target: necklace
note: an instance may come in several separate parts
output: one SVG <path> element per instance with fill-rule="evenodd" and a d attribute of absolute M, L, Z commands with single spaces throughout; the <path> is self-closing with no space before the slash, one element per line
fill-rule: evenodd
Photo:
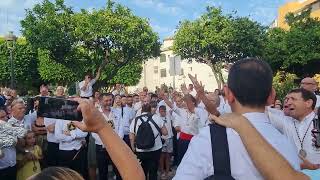
<path fill-rule="evenodd" d="M 303 137 L 301 141 L 301 139 L 296 126 L 295 122 L 294 121 L 294 125 L 296 132 L 296 133 L 300 142 L 301 149 L 299 151 L 299 155 L 303 157 L 304 159 L 307 155 L 307 153 L 303 148 L 303 144 L 307 133 L 311 125 L 312 121 L 313 122 L 312 120 L 309 124 L 307 129 L 306 132 L 305 132 Z M 313 120 L 315 117 L 314 115 L 314 117 Z"/>

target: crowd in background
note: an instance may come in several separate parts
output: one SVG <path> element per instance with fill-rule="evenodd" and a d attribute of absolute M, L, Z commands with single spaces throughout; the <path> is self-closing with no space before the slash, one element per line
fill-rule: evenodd
<path fill-rule="evenodd" d="M 209 146 L 203 142 L 199 143 L 201 134 L 211 123 L 210 113 L 220 117 L 235 110 L 235 105 L 229 104 L 234 96 L 248 103 L 250 108 L 250 98 L 230 94 L 230 92 L 217 89 L 207 93 L 195 77 L 188 75 L 193 83 L 188 85 L 182 84 L 179 90 L 169 89 L 157 89 L 151 92 L 145 87 L 136 94 L 129 94 L 123 85 L 117 84 L 111 92 L 105 93 L 93 90 L 93 85 L 99 78 L 99 70 L 95 79 L 88 75 L 79 83 L 80 97 L 84 99 L 90 99 L 116 133 L 135 154 L 140 162 L 145 174 L 150 180 L 163 179 L 172 179 L 178 166 L 176 179 L 190 179 L 193 173 L 198 174 L 194 179 L 211 174 L 210 162 L 201 169 L 199 163 L 204 163 L 202 157 L 194 155 Z M 68 120 L 62 120 L 37 116 L 38 105 L 36 100 L 31 108 L 26 106 L 26 102 L 18 96 L 16 90 L 4 89 L 3 95 L 0 99 L 0 132 L 10 134 L 11 140 L 7 135 L 8 142 L 1 142 L 0 165 L 0 179 L 13 179 L 24 180 L 40 172 L 44 168 L 56 166 L 67 167 L 79 173 L 85 179 L 122 179 L 99 136 L 95 133 L 84 132 L 75 126 Z M 265 103 L 259 105 L 267 105 L 264 113 L 271 124 L 292 142 L 294 148 L 301 157 L 301 169 L 320 169 L 320 149 L 312 143 L 313 120 L 317 117 L 317 112 L 320 105 L 320 96 L 315 94 L 318 86 L 317 82 L 311 78 L 305 78 L 301 81 L 300 88 L 289 92 L 284 100 L 272 99 L 269 104 Z M 61 98 L 67 98 L 64 87 L 58 86 L 52 95 L 48 86 L 44 84 L 40 86 L 39 96 L 49 96 Z M 294 167 L 295 159 L 288 157 L 293 150 L 284 155 Z M 150 147 L 147 141 L 149 136 L 153 136 L 153 143 Z M 259 98 L 259 93 L 247 96 Z M 257 119 L 262 118 L 261 115 L 254 114 Z M 238 159 L 230 154 L 232 161 Z M 247 84 L 247 86 L 258 86 L 255 84 Z M 240 174 L 246 173 L 251 174 L 247 172 L 236 172 Z M 250 120 L 251 116 L 244 116 Z M 151 128 L 151 135 L 147 128 Z M 0 136 L 1 140 L 7 139 Z"/>

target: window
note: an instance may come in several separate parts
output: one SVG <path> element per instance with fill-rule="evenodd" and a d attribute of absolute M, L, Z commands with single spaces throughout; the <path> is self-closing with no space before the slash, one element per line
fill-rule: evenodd
<path fill-rule="evenodd" d="M 158 66 L 154 66 L 154 73 L 157 74 L 158 72 Z"/>
<path fill-rule="evenodd" d="M 166 62 L 166 55 L 165 54 L 161 54 L 160 57 L 160 62 Z"/>
<path fill-rule="evenodd" d="M 161 69 L 160 72 L 160 77 L 166 77 L 167 76 L 166 71 L 166 69 Z"/>
<path fill-rule="evenodd" d="M 183 76 L 184 74 L 184 70 L 185 69 L 181 68 L 180 75 Z"/>

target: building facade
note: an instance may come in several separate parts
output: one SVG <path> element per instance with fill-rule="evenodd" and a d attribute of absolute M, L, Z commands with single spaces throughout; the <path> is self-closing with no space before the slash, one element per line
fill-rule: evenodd
<path fill-rule="evenodd" d="M 289 2 L 285 4 L 278 9 L 278 15 L 277 19 L 273 22 L 271 26 L 274 27 L 279 27 L 288 30 L 289 28 L 288 23 L 287 25 L 286 20 L 285 18 L 288 13 L 291 13 L 298 14 L 305 10 L 310 8 L 311 10 L 311 17 L 320 17 L 320 0 L 297 0 L 299 1 L 295 1 Z"/>
<path fill-rule="evenodd" d="M 160 57 L 149 59 L 143 64 L 142 76 L 139 83 L 135 86 L 130 87 L 128 88 L 129 92 L 133 92 L 138 89 L 140 91 L 143 87 L 147 87 L 151 91 L 155 91 L 156 87 L 160 87 L 164 84 L 177 90 L 181 90 L 180 89 L 181 84 L 186 83 L 187 85 L 191 83 L 190 79 L 188 78 L 188 74 L 194 75 L 196 74 L 198 78 L 205 86 L 205 90 L 212 92 L 217 88 L 217 84 L 215 78 L 211 69 L 208 65 L 202 63 L 198 63 L 194 61 L 190 62 L 187 60 L 181 60 L 180 64 L 181 70 L 174 76 L 170 75 L 170 57 L 176 57 L 172 50 L 173 42 L 174 40 L 171 38 L 166 38 L 163 42 L 161 49 L 161 53 Z M 226 74 L 226 72 L 223 73 Z"/>

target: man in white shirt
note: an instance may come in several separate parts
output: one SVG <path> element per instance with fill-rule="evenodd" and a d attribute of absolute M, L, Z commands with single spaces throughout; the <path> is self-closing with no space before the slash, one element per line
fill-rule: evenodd
<path fill-rule="evenodd" d="M 139 116 L 141 113 L 141 108 L 143 104 L 143 102 L 147 96 L 147 93 L 143 91 L 139 93 L 139 102 L 136 102 L 134 105 L 134 109 L 136 112 L 136 114 L 139 110 L 140 112 Z"/>
<path fill-rule="evenodd" d="M 193 108 L 195 107 L 196 103 L 196 102 L 195 98 L 187 93 L 186 92 L 185 99 L 190 99 L 190 104 L 188 103 L 189 105 L 186 104 L 183 97 L 176 96 L 178 97 L 175 98 L 176 105 L 169 101 L 166 96 L 162 95 L 162 98 L 169 107 L 173 110 L 173 114 L 172 114 L 175 121 L 173 125 L 178 133 L 179 131 L 179 138 L 177 143 L 178 149 L 178 155 L 177 153 L 178 158 L 177 162 L 179 166 L 182 159 L 188 148 L 190 142 L 194 135 L 197 135 L 199 131 L 199 127 L 200 119 L 194 112 L 194 109 L 192 109 L 190 105 L 191 103 Z"/>
<path fill-rule="evenodd" d="M 12 180 L 16 179 L 17 168 L 16 165 L 16 147 L 17 139 L 20 139 L 24 137 L 24 136 L 27 131 L 22 127 L 12 127 L 10 124 L 6 122 L 7 118 L 7 114 L 4 109 L 1 109 L 0 112 L 0 165 L 0 179 L 5 179 Z"/>
<path fill-rule="evenodd" d="M 90 99 L 88 98 L 92 97 L 93 93 L 93 89 L 92 87 L 96 82 L 99 78 L 101 73 L 101 67 L 99 67 L 98 72 L 97 70 L 96 76 L 93 80 L 92 78 L 93 77 L 89 74 L 86 75 L 84 80 L 79 83 L 80 93 L 80 97 Z"/>
<path fill-rule="evenodd" d="M 116 175 L 117 180 L 121 179 L 119 172 L 118 172 L 116 167 L 113 163 L 101 140 L 97 134 L 92 132 L 92 136 L 95 140 L 96 148 L 96 154 L 97 164 L 99 172 L 99 179 L 108 179 L 108 165 L 111 164 Z M 113 107 L 112 109 L 113 96 L 111 93 L 107 93 L 102 95 L 101 105 L 101 109 L 100 110 L 105 119 L 119 136 L 121 138 L 123 138 L 123 123 L 120 118 L 116 118 Z"/>
<path fill-rule="evenodd" d="M 297 149 L 297 153 L 305 159 L 304 164 L 313 164 L 312 169 L 316 169 L 320 168 L 320 148 L 316 148 L 313 144 L 312 139 L 312 131 L 314 127 L 313 121 L 316 117 L 314 110 L 316 102 L 316 97 L 312 92 L 302 88 L 292 90 L 286 95 L 285 102 L 286 105 L 289 110 L 286 117 L 282 111 L 271 108 L 267 108 L 267 111 L 272 124 L 275 127 L 283 134 L 285 135 L 295 143 Z M 310 167 L 305 167 L 311 169 Z"/>
<path fill-rule="evenodd" d="M 11 116 L 12 116 L 8 121 L 8 123 L 13 125 L 14 126 L 23 127 L 28 130 L 31 130 L 32 125 L 35 121 L 37 117 L 35 111 L 32 113 L 27 114 L 29 115 L 25 115 L 26 109 L 24 102 L 22 99 L 15 99 L 11 104 Z"/>
<path fill-rule="evenodd" d="M 316 80 L 312 78 L 308 77 L 307 77 L 303 79 L 302 80 L 300 84 L 300 87 L 305 89 L 314 93 L 317 89 L 317 86 L 318 84 Z M 320 106 L 320 96 L 318 95 L 316 95 L 316 97 L 317 99 L 315 108 L 318 109 Z"/>
<path fill-rule="evenodd" d="M 86 161 L 85 163 L 86 158 L 85 158 L 87 155 L 84 146 L 86 142 L 85 137 L 87 136 L 87 132 L 84 132 L 74 126 L 71 121 L 65 120 L 57 120 L 55 124 L 55 137 L 59 142 L 59 166 L 71 168 L 79 173 L 84 177 L 86 176 L 86 172 L 87 170 L 85 166 Z"/>
<path fill-rule="evenodd" d="M 228 78 L 228 86 L 225 88 L 226 96 L 233 112 L 243 114 L 270 144 L 296 169 L 299 169 L 299 160 L 295 145 L 290 141 L 275 128 L 271 125 L 270 121 L 264 112 L 266 105 L 274 98 L 275 93 L 272 87 L 272 70 L 268 64 L 261 60 L 251 58 L 247 58 L 237 62 L 231 67 Z M 209 126 L 201 129 L 199 134 L 194 136 L 184 157 L 176 173 L 175 180 L 185 179 L 194 180 L 204 179 L 215 174 L 213 164 L 211 137 Z M 232 178 L 239 180 L 249 180 L 263 179 L 261 175 L 255 167 L 248 154 L 239 136 L 234 130 L 228 128 L 226 129 L 229 151 L 231 172 Z M 196 79 L 192 79 L 195 86 L 200 86 Z"/>
<path fill-rule="evenodd" d="M 130 137 L 131 147 L 134 152 L 136 152 L 137 157 L 140 161 L 146 177 L 149 177 L 150 180 L 157 180 L 157 174 L 162 145 L 161 137 L 161 133 L 163 135 L 167 135 L 167 130 L 162 119 L 156 118 L 150 114 L 151 112 L 151 108 L 150 104 L 144 104 L 142 107 L 142 115 L 137 117 L 132 122 L 130 126 Z M 148 149 L 140 149 L 136 147 L 135 148 L 135 143 L 138 129 L 142 123 L 142 121 L 146 122 L 147 121 L 149 116 L 152 116 L 152 118 L 155 124 L 159 127 L 161 132 L 160 133 L 158 129 L 157 128 L 152 122 L 148 121 L 152 129 L 154 137 L 155 137 L 155 143 L 153 147 Z"/>

